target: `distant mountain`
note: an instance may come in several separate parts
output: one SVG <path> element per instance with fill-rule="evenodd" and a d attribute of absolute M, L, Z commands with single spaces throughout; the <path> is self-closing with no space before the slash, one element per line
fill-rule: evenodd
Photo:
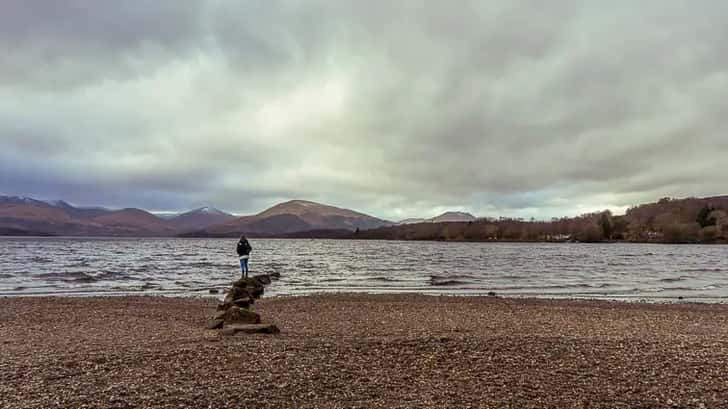
<path fill-rule="evenodd" d="M 397 223 L 400 225 L 412 224 L 425 223 L 429 221 L 427 219 L 419 218 L 409 218 L 407 219 L 401 220 L 401 221 Z"/>
<path fill-rule="evenodd" d="M 363 230 L 390 225 L 393 223 L 354 211 L 302 200 L 295 200 L 279 204 L 253 216 L 237 217 L 211 207 L 204 207 L 170 217 L 160 217 L 144 210 L 133 208 L 114 210 L 97 207 L 76 207 L 62 200 L 46 201 L 26 197 L 0 196 L 0 235 L 32 233 L 37 234 L 80 236 L 173 236 L 181 234 L 223 236 L 243 233 L 261 236 L 281 236 L 310 231 L 326 232 L 337 231 L 336 235 L 341 236 L 343 231 Z"/>
<path fill-rule="evenodd" d="M 31 198 L 6 196 L 0 196 L 0 227 L 14 230 L 53 233 L 65 225 L 72 224 L 72 217 L 63 210 L 55 207 L 48 203 Z"/>
<path fill-rule="evenodd" d="M 403 225 L 425 223 L 436 223 L 459 222 L 470 222 L 478 219 L 470 213 L 453 211 L 449 211 L 444 213 L 440 215 L 429 219 L 415 218 L 411 218 L 400 221 L 397 225 Z"/>
<path fill-rule="evenodd" d="M 464 212 L 450 211 L 442 214 L 429 220 L 429 222 L 437 223 L 452 222 L 469 222 L 477 220 L 472 214 Z"/>
<path fill-rule="evenodd" d="M 354 231 L 358 229 L 365 230 L 390 225 L 391 222 L 350 210 L 303 200 L 294 200 L 276 205 L 256 215 L 237 218 L 221 224 L 204 229 L 200 233 L 204 235 L 212 235 L 233 236 L 241 233 L 264 236 L 284 235 L 301 232 L 317 230 L 343 230 Z"/>
<path fill-rule="evenodd" d="M 73 217 L 80 218 L 91 218 L 106 214 L 113 211 L 102 207 L 77 207 L 73 206 L 66 202 L 62 200 L 57 200 L 55 201 L 51 201 L 45 202 L 52 206 L 64 210 L 68 214 Z"/>
<path fill-rule="evenodd" d="M 148 212 L 138 209 L 111 210 L 102 208 L 95 208 L 75 207 L 64 201 L 44 201 L 26 197 L 0 196 L 0 233 L 6 235 L 12 232 L 19 232 L 26 231 L 38 234 L 82 236 L 156 236 L 173 235 L 175 231 L 174 227 Z"/>
<path fill-rule="evenodd" d="M 210 207 L 202 207 L 167 219 L 168 223 L 172 225 L 178 232 L 188 232 L 195 231 L 207 228 L 207 227 L 227 222 L 236 218 L 235 216 L 217 209 Z"/>
<path fill-rule="evenodd" d="M 162 236 L 171 235 L 175 233 L 174 227 L 164 220 L 144 210 L 133 208 L 128 208 L 120 210 L 113 211 L 100 215 L 89 220 L 90 223 L 96 224 L 101 226 L 111 234 L 115 235 L 134 236 L 154 236 L 158 235 Z"/>

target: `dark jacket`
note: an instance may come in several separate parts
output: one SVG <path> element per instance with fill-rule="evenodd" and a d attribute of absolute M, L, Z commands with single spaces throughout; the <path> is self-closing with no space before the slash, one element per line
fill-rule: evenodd
<path fill-rule="evenodd" d="M 250 244 L 247 239 L 243 238 L 237 243 L 237 247 L 236 249 L 238 256 L 240 256 L 249 255 L 252 249 L 251 245 Z"/>

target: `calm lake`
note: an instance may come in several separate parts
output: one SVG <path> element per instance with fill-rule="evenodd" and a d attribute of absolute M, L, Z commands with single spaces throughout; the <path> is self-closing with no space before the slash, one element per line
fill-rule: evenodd
<path fill-rule="evenodd" d="M 433 294 L 485 294 L 492 290 L 502 296 L 577 297 L 659 301 L 684 299 L 708 302 L 728 302 L 728 246 L 621 244 L 560 244 L 466 243 L 266 239 L 252 241 L 251 275 L 279 271 L 282 278 L 267 289 L 266 296 L 338 291 L 373 292 L 413 292 Z M 235 249 L 236 239 L 0 238 L 0 295 L 90 295 L 151 294 L 209 296 L 209 288 L 223 289 L 240 274 Z"/>

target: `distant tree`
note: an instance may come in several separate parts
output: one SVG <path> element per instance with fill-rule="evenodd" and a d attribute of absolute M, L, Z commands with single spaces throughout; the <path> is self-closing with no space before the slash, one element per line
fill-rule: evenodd
<path fill-rule="evenodd" d="M 715 225 L 716 229 L 717 238 L 724 240 L 728 239 L 728 212 L 721 210 L 715 210 L 711 213 L 710 217 L 716 221 Z"/>
<path fill-rule="evenodd" d="M 577 240 L 583 242 L 596 242 L 603 241 L 604 237 L 600 227 L 597 223 L 590 222 L 580 227 L 578 231 L 574 234 Z"/>
<path fill-rule="evenodd" d="M 710 243 L 715 242 L 719 235 L 718 228 L 714 225 L 710 225 L 712 226 L 707 226 L 701 229 L 699 233 L 699 238 L 701 242 L 706 243 Z"/>
<path fill-rule="evenodd" d="M 678 223 L 674 223 L 663 226 L 664 241 L 670 243 L 693 243 L 699 241 L 700 228 L 699 224 L 695 222 L 691 223 Z"/>
<path fill-rule="evenodd" d="M 628 231 L 629 221 L 626 216 L 614 216 L 612 219 L 612 238 L 619 240 L 623 240 L 627 234 Z"/>
<path fill-rule="evenodd" d="M 704 228 L 708 226 L 715 226 L 716 222 L 715 218 L 710 215 L 715 209 L 712 208 L 706 205 L 706 206 L 702 207 L 698 213 L 696 218 L 696 222 L 700 225 L 701 228 Z"/>
<path fill-rule="evenodd" d="M 609 240 L 612 238 L 613 230 L 613 224 L 612 219 L 611 212 L 607 210 L 601 213 L 599 220 L 599 224 L 603 234 L 603 238 Z"/>

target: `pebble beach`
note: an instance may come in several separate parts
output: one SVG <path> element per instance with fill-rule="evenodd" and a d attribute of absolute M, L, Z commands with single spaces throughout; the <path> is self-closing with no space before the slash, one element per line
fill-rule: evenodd
<path fill-rule="evenodd" d="M 0 298 L 0 408 L 140 408 L 274 408 L 297 407 L 336 408 L 467 408 L 601 408 L 728 407 L 728 304 L 647 304 L 603 301 L 447 296 L 338 294 L 262 298 L 253 307 L 267 322 L 276 324 L 282 333 L 225 336 L 204 326 L 215 311 L 216 300 L 203 298 L 137 297 L 94 297 Z"/>

